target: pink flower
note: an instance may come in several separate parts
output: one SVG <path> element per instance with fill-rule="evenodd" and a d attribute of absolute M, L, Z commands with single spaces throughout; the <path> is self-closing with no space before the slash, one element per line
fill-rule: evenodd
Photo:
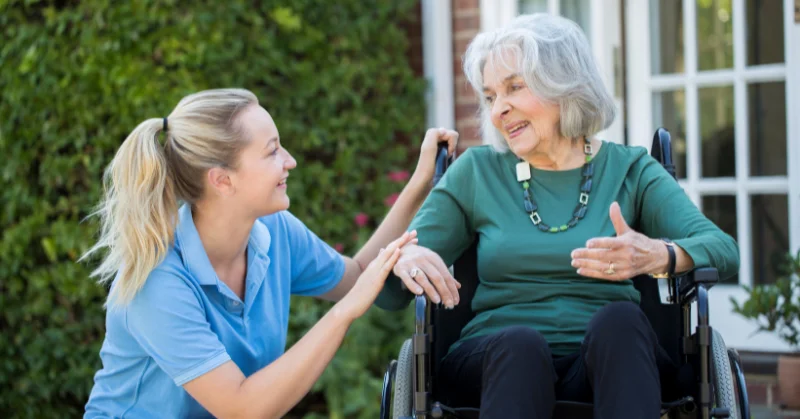
<path fill-rule="evenodd" d="M 384 203 L 386 206 L 390 207 L 394 205 L 397 200 L 399 196 L 399 194 L 397 193 L 393 193 L 385 198 Z"/>
<path fill-rule="evenodd" d="M 342 253 L 344 249 L 344 245 L 341 243 L 336 243 L 334 246 L 334 248 L 337 252 Z"/>
<path fill-rule="evenodd" d="M 354 219 L 355 223 L 358 227 L 363 227 L 367 224 L 369 220 L 369 216 L 366 214 L 362 212 L 357 214 Z"/>
<path fill-rule="evenodd" d="M 388 173 L 388 177 L 390 181 L 398 183 L 404 182 L 409 179 L 410 175 L 408 171 L 402 170 L 404 171 L 396 171 Z"/>

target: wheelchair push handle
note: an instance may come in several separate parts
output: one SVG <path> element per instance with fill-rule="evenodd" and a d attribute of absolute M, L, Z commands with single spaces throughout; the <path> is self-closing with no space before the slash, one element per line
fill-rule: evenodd
<path fill-rule="evenodd" d="M 435 169 L 433 178 L 432 183 L 435 186 L 442 177 L 449 166 L 453 158 L 448 157 L 448 146 L 447 142 L 443 142 L 438 144 L 437 155 L 435 161 Z"/>

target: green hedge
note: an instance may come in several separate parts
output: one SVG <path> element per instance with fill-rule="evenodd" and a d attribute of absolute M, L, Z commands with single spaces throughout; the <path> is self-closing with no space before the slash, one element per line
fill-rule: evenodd
<path fill-rule="evenodd" d="M 202 89 L 234 86 L 252 89 L 275 118 L 285 145 L 299 161 L 291 184 L 292 211 L 324 239 L 351 254 L 387 210 L 385 199 L 402 187 L 387 177 L 389 171 L 413 168 L 413 156 L 424 131 L 424 83 L 411 70 L 407 54 L 409 44 L 402 25 L 415 17 L 416 0 L 284 0 L 124 1 L 92 0 L 74 1 L 0 0 L 0 177 L 0 331 L 0 417 L 80 417 L 100 363 L 98 353 L 104 332 L 103 289 L 87 276 L 93 265 L 75 263 L 96 237 L 96 220 L 83 221 L 99 198 L 102 171 L 126 135 L 143 119 L 166 115 L 182 96 Z M 289 417 L 377 418 L 382 370 L 412 326 L 408 315 L 372 310 L 352 327 L 340 352 L 312 392 Z M 290 341 L 295 342 L 329 306 L 312 299 L 293 299 Z M 357 228 L 353 217 L 362 212 L 371 218 L 366 226 Z"/>

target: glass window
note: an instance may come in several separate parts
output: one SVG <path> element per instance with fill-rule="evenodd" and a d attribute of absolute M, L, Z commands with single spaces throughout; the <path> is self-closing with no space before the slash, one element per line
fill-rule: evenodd
<path fill-rule="evenodd" d="M 651 63 L 652 74 L 680 73 L 684 72 L 683 13 L 682 1 L 678 0 L 650 0 L 650 15 Z"/>

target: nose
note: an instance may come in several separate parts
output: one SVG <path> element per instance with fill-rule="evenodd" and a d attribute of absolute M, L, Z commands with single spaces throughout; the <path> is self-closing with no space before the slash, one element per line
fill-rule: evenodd
<path fill-rule="evenodd" d="M 288 151 L 289 150 L 284 151 L 286 152 L 288 158 L 284 161 L 284 166 L 286 170 L 290 170 L 295 168 L 297 166 L 297 162 L 296 161 Z"/>
<path fill-rule="evenodd" d="M 510 111 L 511 107 L 506 100 L 498 96 L 492 105 L 491 114 L 492 118 L 498 121 L 500 121 L 504 119 Z"/>

